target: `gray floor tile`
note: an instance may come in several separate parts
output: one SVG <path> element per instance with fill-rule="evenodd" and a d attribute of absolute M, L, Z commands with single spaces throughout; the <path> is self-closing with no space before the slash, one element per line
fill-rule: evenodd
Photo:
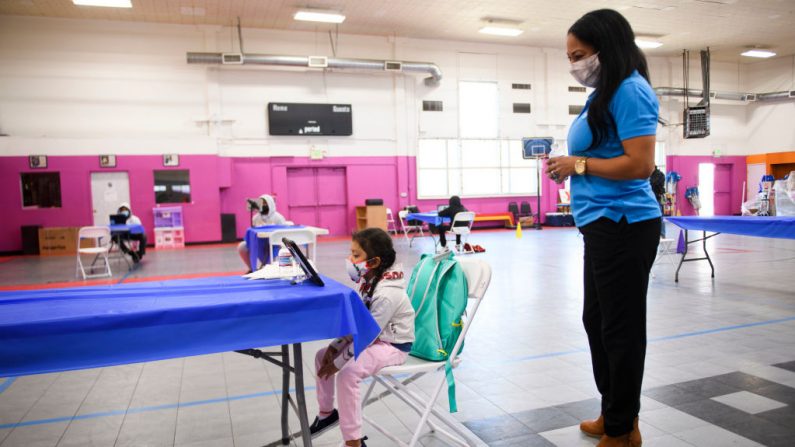
<path fill-rule="evenodd" d="M 17 427 L 11 431 L 2 443 L 2 447 L 52 447 L 56 445 L 66 429 L 68 424 L 67 422 L 60 422 L 56 423 Z"/>
<path fill-rule="evenodd" d="M 112 446 L 116 441 L 124 416 L 115 416 L 94 418 L 79 420 L 74 420 L 70 422 L 69 426 L 57 446 L 59 447 L 100 446 Z"/>
<path fill-rule="evenodd" d="M 487 443 L 497 441 L 533 434 L 528 427 L 520 422 L 512 416 L 503 416 L 466 422 L 463 424 L 478 437 Z"/>
<path fill-rule="evenodd" d="M 116 447 L 127 446 L 131 447 L 140 445 L 153 446 L 170 446 L 174 445 L 176 427 L 177 408 L 171 409 L 129 414 L 125 415 L 116 443 Z"/>
<path fill-rule="evenodd" d="M 558 407 L 548 407 L 514 414 L 514 417 L 530 429 L 531 433 L 539 433 L 554 430 L 573 425 L 579 425 L 580 419 L 575 417 Z"/>
<path fill-rule="evenodd" d="M 508 439 L 505 439 L 489 443 L 489 447 L 554 447 L 555 445 L 542 436 L 537 434 L 531 434 Z"/>

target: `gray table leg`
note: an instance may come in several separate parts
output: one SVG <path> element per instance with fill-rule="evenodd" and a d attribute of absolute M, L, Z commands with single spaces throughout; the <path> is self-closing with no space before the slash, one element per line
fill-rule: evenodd
<path fill-rule="evenodd" d="M 302 354 L 302 348 L 300 343 L 293 344 L 294 365 L 295 383 L 296 383 L 295 390 L 297 402 L 298 416 L 300 421 L 302 438 L 304 447 L 311 447 L 312 443 L 311 434 L 309 430 L 309 424 L 307 414 L 303 375 Z"/>
<path fill-rule="evenodd" d="M 678 282 L 678 275 L 687 254 L 689 241 L 688 236 L 688 231 L 686 228 L 684 231 L 684 236 L 685 242 L 684 247 L 684 251 L 681 256 L 680 260 L 675 273 L 675 282 Z"/>
<path fill-rule="evenodd" d="M 290 371 L 289 367 L 290 363 L 289 358 L 289 345 L 282 345 L 282 361 L 284 366 L 282 367 L 283 379 L 282 399 L 281 418 L 282 440 L 282 445 L 288 445 L 290 441 L 290 435 L 288 423 L 290 391 Z"/>

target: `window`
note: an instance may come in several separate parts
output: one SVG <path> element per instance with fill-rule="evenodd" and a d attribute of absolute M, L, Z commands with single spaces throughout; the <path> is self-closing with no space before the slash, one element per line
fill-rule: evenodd
<path fill-rule="evenodd" d="M 459 137 L 464 138 L 498 138 L 498 91 L 496 82 L 477 82 L 461 81 L 459 85 Z"/>
<path fill-rule="evenodd" d="M 47 172 L 45 173 L 21 173 L 21 184 L 23 203 L 24 208 L 61 208 L 61 198 L 60 175 L 58 172 Z"/>
<path fill-rule="evenodd" d="M 535 160 L 527 160 L 522 158 L 521 140 L 475 139 L 421 139 L 418 145 L 418 194 L 420 198 L 445 198 L 455 194 L 465 197 L 488 196 L 535 195 L 538 182 Z"/>
<path fill-rule="evenodd" d="M 437 101 L 423 100 L 423 104 L 422 102 L 423 107 L 422 111 L 430 111 L 439 112 L 443 111 L 443 102 L 441 101 Z"/>
<path fill-rule="evenodd" d="M 531 104 L 529 103 L 513 103 L 513 112 L 516 113 L 524 113 L 528 114 L 531 113 Z"/>
<path fill-rule="evenodd" d="M 499 125 L 498 90 L 496 82 L 460 81 L 459 86 L 459 139 L 420 139 L 418 143 L 417 166 L 418 198 L 446 198 L 452 195 L 459 195 L 465 197 L 527 195 L 536 194 L 538 184 L 536 160 L 526 160 L 522 158 L 521 140 L 499 140 Z M 530 113 L 530 104 L 526 103 L 514 107 L 516 113 Z"/>
<path fill-rule="evenodd" d="M 666 173 L 666 162 L 665 143 L 658 141 L 655 144 L 655 165 L 664 173 Z"/>
<path fill-rule="evenodd" d="M 568 107 L 568 111 L 569 115 L 579 115 L 582 111 L 584 109 L 584 105 L 569 105 Z"/>
<path fill-rule="evenodd" d="M 189 171 L 187 170 L 154 170 L 154 185 L 155 199 L 157 204 L 166 203 L 187 203 L 191 201 Z"/>

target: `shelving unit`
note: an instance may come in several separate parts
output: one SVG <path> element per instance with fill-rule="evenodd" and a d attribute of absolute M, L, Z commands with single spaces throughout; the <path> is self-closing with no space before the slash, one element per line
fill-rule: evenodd
<path fill-rule="evenodd" d="M 185 239 L 183 223 L 182 207 L 159 207 L 153 209 L 154 220 L 155 244 L 155 248 L 183 248 L 185 244 Z"/>
<path fill-rule="evenodd" d="M 366 228 L 380 228 L 386 231 L 387 229 L 387 224 L 386 207 L 381 205 L 375 206 L 356 206 L 356 226 L 358 232 Z"/>

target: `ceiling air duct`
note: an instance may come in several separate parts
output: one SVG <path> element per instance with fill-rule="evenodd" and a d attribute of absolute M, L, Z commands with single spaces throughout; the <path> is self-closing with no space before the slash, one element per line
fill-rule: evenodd
<path fill-rule="evenodd" d="M 420 73 L 426 73 L 430 75 L 425 81 L 425 85 L 436 86 L 442 78 L 442 72 L 436 64 L 425 62 L 382 60 L 345 58 L 328 58 L 324 56 L 297 56 L 237 53 L 230 63 L 229 53 L 188 52 L 187 57 L 187 64 L 199 64 L 220 65 L 225 64 L 285 67 L 324 68 L 389 72 Z"/>

